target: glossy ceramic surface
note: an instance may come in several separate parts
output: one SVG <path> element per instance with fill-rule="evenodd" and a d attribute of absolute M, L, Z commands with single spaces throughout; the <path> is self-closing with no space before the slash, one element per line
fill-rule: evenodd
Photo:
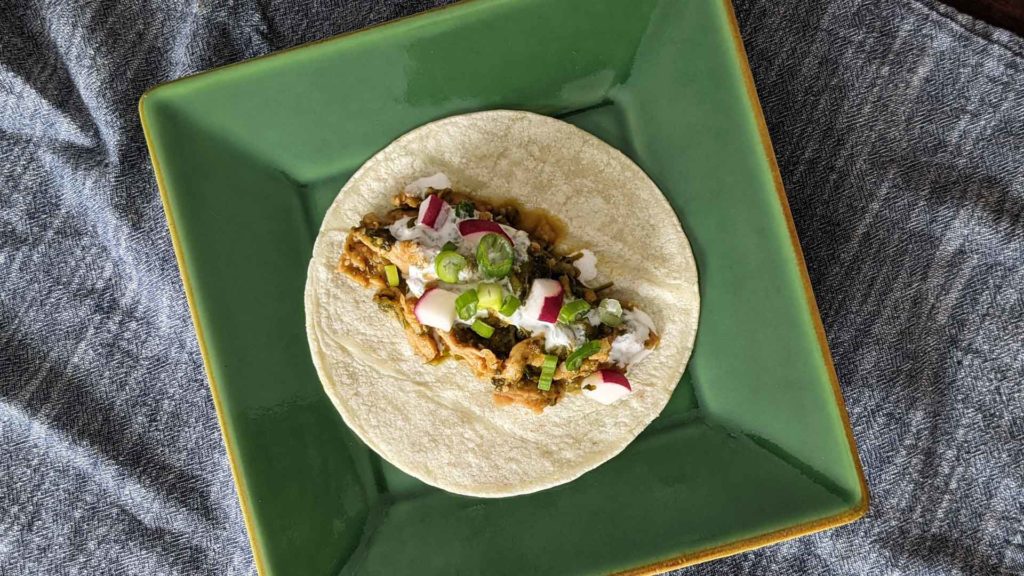
<path fill-rule="evenodd" d="M 475 0 L 463 4 L 160 86 L 143 96 L 141 114 L 258 565 L 262 574 L 578 574 L 655 571 L 721 556 L 853 520 L 866 510 L 868 495 L 729 4 L 716 0 L 654 0 L 595 2 L 588 0 Z M 574 483 L 528 496 L 491 500 L 454 496 L 423 485 L 383 462 L 348 431 L 322 391 L 309 357 L 303 325 L 302 298 L 306 266 L 321 217 L 342 184 L 372 154 L 408 129 L 448 115 L 493 108 L 524 109 L 562 117 L 618 147 L 645 169 L 667 195 L 688 233 L 701 274 L 702 318 L 690 365 L 665 412 L 622 454 Z"/>

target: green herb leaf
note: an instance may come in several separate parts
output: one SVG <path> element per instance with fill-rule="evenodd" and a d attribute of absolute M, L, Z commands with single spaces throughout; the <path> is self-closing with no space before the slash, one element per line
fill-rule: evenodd
<path fill-rule="evenodd" d="M 494 334 L 495 328 L 477 318 L 470 327 L 476 333 L 483 338 L 488 339 Z"/>
<path fill-rule="evenodd" d="M 511 270 L 514 259 L 513 247 L 510 241 L 503 236 L 496 233 L 488 233 L 482 237 L 476 251 L 476 257 L 479 267 L 487 277 L 496 279 L 506 277 Z"/>
<path fill-rule="evenodd" d="M 586 342 L 574 351 L 566 358 L 565 365 L 566 369 L 574 372 L 579 370 L 584 360 L 600 351 L 601 346 L 600 341 L 594 340 Z"/>
<path fill-rule="evenodd" d="M 584 300 L 575 300 L 565 303 L 560 310 L 558 320 L 563 323 L 568 324 L 574 322 L 582 314 L 586 312 L 590 309 L 590 305 Z"/>
<path fill-rule="evenodd" d="M 601 301 L 598 308 L 600 320 L 603 324 L 612 327 L 616 327 L 622 324 L 622 310 L 620 302 L 615 299 L 606 298 Z"/>
<path fill-rule="evenodd" d="M 455 206 L 455 212 L 457 217 L 462 218 L 470 218 L 474 216 L 475 212 L 475 207 L 470 201 L 461 202 Z"/>
<path fill-rule="evenodd" d="M 442 251 L 435 257 L 435 272 L 439 279 L 447 283 L 457 283 L 459 280 L 459 272 L 465 268 L 467 262 L 465 257 L 453 251 Z"/>
<path fill-rule="evenodd" d="M 489 283 L 482 283 L 477 286 L 479 298 L 479 306 L 486 309 L 495 310 L 501 307 L 502 303 L 503 289 L 499 284 Z"/>
<path fill-rule="evenodd" d="M 551 386 L 558 361 L 558 357 L 553 355 L 545 355 L 543 362 L 540 376 L 538 382 L 538 389 L 548 391 Z"/>
<path fill-rule="evenodd" d="M 499 312 L 502 316 L 509 317 L 521 306 L 521 301 L 515 296 L 511 294 L 505 297 Z"/>
<path fill-rule="evenodd" d="M 478 295 L 474 288 L 463 293 L 457 297 L 455 303 L 456 311 L 460 319 L 465 320 L 469 320 L 477 313 Z"/>

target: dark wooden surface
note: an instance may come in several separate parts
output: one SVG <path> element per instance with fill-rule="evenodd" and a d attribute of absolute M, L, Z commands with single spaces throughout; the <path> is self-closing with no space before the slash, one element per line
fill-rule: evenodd
<path fill-rule="evenodd" d="M 1015 33 L 1020 36 L 1024 36 L 1024 0 L 939 0 L 944 3 L 964 13 Z"/>

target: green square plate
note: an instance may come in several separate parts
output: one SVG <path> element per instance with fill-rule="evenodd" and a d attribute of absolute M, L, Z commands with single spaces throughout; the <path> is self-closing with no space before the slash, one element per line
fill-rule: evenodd
<path fill-rule="evenodd" d="M 141 98 L 141 115 L 258 568 L 262 574 L 541 574 L 650 573 L 726 555 L 855 520 L 867 509 L 868 493 L 736 25 L 727 0 L 476 0 L 159 86 Z M 690 365 L 664 413 L 624 453 L 573 483 L 531 495 L 493 500 L 455 496 L 426 486 L 383 462 L 348 431 L 322 391 L 308 353 L 302 306 L 306 267 L 321 217 L 339 189 L 360 164 L 397 136 L 423 123 L 454 114 L 493 108 L 524 109 L 560 117 L 604 139 L 634 159 L 664 190 L 690 237 L 701 276 L 702 316 Z"/>

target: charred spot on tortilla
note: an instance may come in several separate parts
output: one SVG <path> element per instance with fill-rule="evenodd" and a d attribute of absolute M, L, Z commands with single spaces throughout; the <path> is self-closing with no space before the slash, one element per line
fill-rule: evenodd
<path fill-rule="evenodd" d="M 453 188 L 446 174 L 438 173 L 411 182 L 395 192 L 388 212 L 365 214 L 358 225 L 351 228 L 338 259 L 337 270 L 360 285 L 377 290 L 372 299 L 382 312 L 394 317 L 402 327 L 411 350 L 429 364 L 450 356 L 464 363 L 479 380 L 490 383 L 496 405 L 525 407 L 539 413 L 569 394 L 579 394 L 608 405 L 626 398 L 633 390 L 626 375 L 632 365 L 643 360 L 660 342 L 653 321 L 643 310 L 608 293 L 613 281 L 596 282 L 598 256 L 588 249 L 565 251 L 559 245 L 567 226 L 553 214 L 510 201 L 489 202 L 467 191 Z"/>

